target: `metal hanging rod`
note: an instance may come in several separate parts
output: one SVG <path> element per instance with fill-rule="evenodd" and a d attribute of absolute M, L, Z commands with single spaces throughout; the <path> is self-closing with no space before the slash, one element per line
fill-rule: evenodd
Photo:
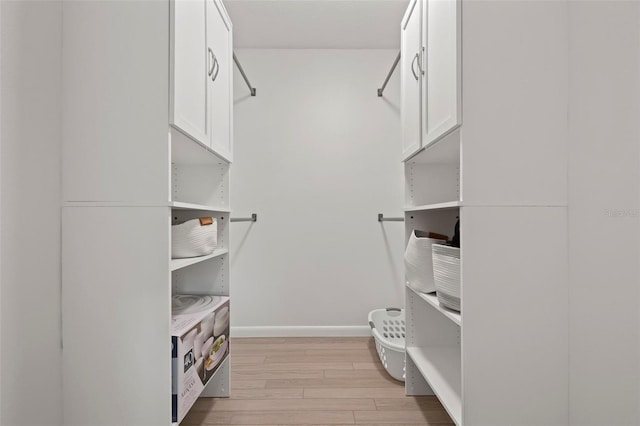
<path fill-rule="evenodd" d="M 390 78 L 394 72 L 398 64 L 401 57 L 401 53 L 399 52 L 381 88 L 378 88 L 377 91 L 378 96 L 381 97 L 383 96 L 383 93 Z"/>
<path fill-rule="evenodd" d="M 245 82 L 249 88 L 251 93 L 251 96 L 256 96 L 256 88 L 252 86 L 245 73 L 234 52 L 233 55 L 233 59 L 241 74 L 244 79 Z"/>
<path fill-rule="evenodd" d="M 232 218 L 231 217 L 230 222 L 256 222 L 257 220 L 257 214 L 253 213 L 250 218 Z"/>
<path fill-rule="evenodd" d="M 386 219 L 382 213 L 379 213 L 378 216 L 378 221 L 381 222 L 386 221 L 403 222 L 405 218 L 401 217 L 387 217 Z"/>

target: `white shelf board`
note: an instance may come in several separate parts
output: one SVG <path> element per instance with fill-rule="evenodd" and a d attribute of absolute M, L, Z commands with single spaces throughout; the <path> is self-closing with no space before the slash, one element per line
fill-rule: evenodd
<path fill-rule="evenodd" d="M 171 202 L 169 206 L 173 209 L 182 210 L 197 210 L 201 211 L 216 212 L 229 213 L 232 211 L 228 208 L 223 208 L 212 206 L 202 205 L 189 203 L 179 202 Z"/>
<path fill-rule="evenodd" d="M 406 347 L 407 355 L 411 358 L 418 369 L 430 386 L 454 422 L 459 426 L 461 425 L 462 408 L 461 399 L 461 357 L 459 347 Z"/>
<path fill-rule="evenodd" d="M 416 206 L 405 206 L 404 211 L 407 212 L 421 211 L 432 210 L 438 210 L 453 209 L 461 207 L 462 203 L 459 201 L 453 201 L 451 202 L 447 202 L 441 203 L 431 204 Z"/>
<path fill-rule="evenodd" d="M 227 163 L 231 163 L 228 159 L 208 146 L 190 137 L 177 128 L 172 126 L 171 129 L 171 162 L 185 164 L 204 164 Z"/>
<path fill-rule="evenodd" d="M 445 164 L 460 165 L 460 130 L 456 129 L 443 137 L 418 150 L 414 155 L 405 161 L 408 163 L 431 164 Z"/>
<path fill-rule="evenodd" d="M 212 254 L 204 256 L 189 258 L 175 259 L 171 259 L 171 271 L 174 271 L 180 269 L 205 261 L 227 254 L 229 250 L 225 248 L 215 250 Z"/>
<path fill-rule="evenodd" d="M 446 317 L 452 321 L 459 326 L 462 326 L 462 319 L 460 313 L 449 309 L 441 305 L 435 293 L 423 293 L 415 290 L 407 284 L 407 289 L 408 289 L 432 306 Z"/>

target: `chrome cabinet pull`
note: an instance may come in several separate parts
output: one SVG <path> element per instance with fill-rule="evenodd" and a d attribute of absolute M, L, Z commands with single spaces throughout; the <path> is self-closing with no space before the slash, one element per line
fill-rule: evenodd
<path fill-rule="evenodd" d="M 415 79 L 419 81 L 419 77 L 416 73 L 415 68 L 415 64 L 418 59 L 419 59 L 419 55 L 420 54 L 416 53 L 412 61 L 411 65 L 411 69 Z"/>
<path fill-rule="evenodd" d="M 208 66 L 208 76 L 211 77 L 215 67 L 215 56 L 211 48 L 208 48 L 208 63 L 212 65 Z"/>
<path fill-rule="evenodd" d="M 422 75 L 425 75 L 426 71 L 426 60 L 425 47 L 423 46 L 420 53 L 422 57 L 421 58 L 419 62 L 419 68 L 421 72 Z"/>
<path fill-rule="evenodd" d="M 214 64 L 215 72 L 212 77 L 212 82 L 215 82 L 216 79 L 220 70 L 220 65 L 214 53 Z"/>

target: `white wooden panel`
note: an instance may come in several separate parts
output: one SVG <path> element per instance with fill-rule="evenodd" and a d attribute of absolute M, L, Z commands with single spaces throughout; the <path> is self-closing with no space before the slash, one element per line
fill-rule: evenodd
<path fill-rule="evenodd" d="M 490 1 L 465 1 L 463 8 L 463 86 L 464 90 L 462 140 L 463 200 L 467 203 L 478 205 L 565 205 L 567 200 L 567 180 L 566 176 L 568 128 L 567 124 L 568 34 L 567 2 L 545 1 Z"/>
<path fill-rule="evenodd" d="M 427 164 L 415 163 L 410 159 L 405 165 L 405 206 L 417 206 L 431 204 L 454 202 L 460 200 L 460 169 L 458 164 Z"/>
<path fill-rule="evenodd" d="M 0 293 L 2 298 L 0 324 L 0 424 L 16 426 L 46 425 L 62 426 L 62 394 L 60 307 L 60 221 L 61 175 L 60 160 L 61 142 L 60 99 L 62 95 L 61 57 L 62 7 L 61 1 L 0 1 L 0 121 L 1 158 L 0 215 Z"/>
<path fill-rule="evenodd" d="M 568 425 L 568 380 L 569 338 L 567 224 L 566 207 L 461 207 L 462 263 L 462 306 L 463 422 L 470 425 L 513 426 Z"/>
<path fill-rule="evenodd" d="M 156 425 L 170 424 L 171 416 L 170 294 L 169 257 L 169 209 L 160 207 L 145 208 L 125 207 L 112 208 L 106 207 L 68 207 L 63 210 L 63 342 L 64 346 L 63 379 L 64 423 L 69 426 Z"/>
<path fill-rule="evenodd" d="M 227 254 L 207 261 L 192 265 L 188 267 L 172 272 L 172 293 L 177 294 L 209 294 L 229 296 L 229 263 Z"/>
<path fill-rule="evenodd" d="M 423 135 L 422 140 L 423 146 L 427 146 L 459 126 L 460 122 L 461 102 L 461 70 L 460 66 L 461 52 L 461 0 L 425 0 L 423 10 L 425 26 L 422 45 L 426 50 L 425 63 L 426 74 L 422 89 L 422 94 L 427 106 L 422 112 L 423 121 L 422 126 Z"/>
<path fill-rule="evenodd" d="M 571 2 L 571 62 L 570 85 L 571 107 L 569 181 L 569 240 L 571 277 L 570 308 L 570 424 L 578 426 L 621 425 L 640 425 L 640 327 L 638 323 L 639 304 L 640 214 L 640 130 L 638 126 L 640 111 L 640 3 L 634 2 Z"/>
<path fill-rule="evenodd" d="M 206 17 L 205 8 L 207 0 L 171 0 L 171 56 L 170 60 L 171 80 L 171 98 L 170 119 L 171 123 L 203 144 L 209 144 L 210 136 L 210 121 L 208 117 L 210 110 L 207 103 L 208 72 L 213 68 L 213 62 L 207 50 Z"/>
<path fill-rule="evenodd" d="M 408 325 L 406 343 L 407 347 L 459 347 L 460 343 L 460 326 L 456 324 L 450 319 L 446 317 L 437 309 L 423 299 L 413 291 L 407 291 L 407 309 L 406 316 Z"/>
<path fill-rule="evenodd" d="M 221 0 L 206 0 L 207 24 L 207 45 L 211 48 L 216 59 L 216 67 L 212 76 L 208 82 L 208 96 L 211 132 L 210 147 L 228 161 L 232 161 L 232 138 L 233 124 L 232 120 L 233 108 L 233 68 L 232 27 Z"/>
<path fill-rule="evenodd" d="M 446 235 L 451 239 L 454 234 L 454 230 L 457 219 L 459 215 L 459 208 L 454 209 L 434 210 L 405 212 L 405 245 L 408 240 L 411 233 L 414 229 L 427 232 L 434 232 Z"/>
<path fill-rule="evenodd" d="M 402 158 L 406 159 L 419 150 L 421 146 L 421 92 L 420 63 L 416 57 L 419 53 L 421 39 L 422 17 L 421 12 L 422 2 L 418 0 L 411 0 L 401 25 L 401 60 L 400 67 L 401 81 L 400 85 L 401 89 L 402 150 Z"/>
<path fill-rule="evenodd" d="M 171 165 L 172 176 L 171 181 L 172 201 L 204 205 L 223 210 L 228 210 L 230 207 L 229 190 L 229 165 L 221 160 L 217 163 L 209 164 L 182 164 L 176 163 Z"/>
<path fill-rule="evenodd" d="M 169 160 L 167 133 L 169 62 L 169 8 L 167 3 L 152 1 L 69 1 L 64 3 L 63 52 L 63 201 L 129 201 L 148 202 L 169 201 Z"/>

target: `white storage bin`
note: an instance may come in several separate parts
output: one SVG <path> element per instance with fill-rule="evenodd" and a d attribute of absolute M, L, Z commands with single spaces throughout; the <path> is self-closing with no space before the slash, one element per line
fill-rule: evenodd
<path fill-rule="evenodd" d="M 434 277 L 437 297 L 440 303 L 446 307 L 458 311 L 462 308 L 460 299 L 461 295 L 460 264 L 460 248 L 442 245 L 434 244 L 432 250 Z"/>
<path fill-rule="evenodd" d="M 401 381 L 405 381 L 405 317 L 404 310 L 395 308 L 373 310 L 368 315 L 368 319 L 372 334 L 375 340 L 377 352 L 382 363 L 388 373 L 395 379 Z"/>
<path fill-rule="evenodd" d="M 190 220 L 180 224 L 172 226 L 172 258 L 186 258 L 210 255 L 217 247 L 217 222 L 215 218 L 207 217 Z"/>
<path fill-rule="evenodd" d="M 436 291 L 434 280 L 432 257 L 432 244 L 443 244 L 447 241 L 427 237 L 428 233 L 420 231 L 414 230 L 409 239 L 404 255 L 404 263 L 405 267 L 407 284 L 414 290 L 427 293 Z"/>

